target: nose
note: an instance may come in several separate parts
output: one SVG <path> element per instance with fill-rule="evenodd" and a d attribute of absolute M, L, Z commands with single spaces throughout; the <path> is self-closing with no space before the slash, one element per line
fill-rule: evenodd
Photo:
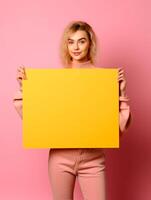
<path fill-rule="evenodd" d="M 74 45 L 74 49 L 79 49 L 78 43 L 75 43 Z"/>

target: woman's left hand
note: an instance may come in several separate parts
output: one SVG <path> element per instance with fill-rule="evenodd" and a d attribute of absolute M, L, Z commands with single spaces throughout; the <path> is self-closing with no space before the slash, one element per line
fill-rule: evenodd
<path fill-rule="evenodd" d="M 126 80 L 124 74 L 124 70 L 122 68 L 118 68 L 119 72 L 118 70 L 118 77 L 119 85 L 119 89 L 120 95 L 123 94 L 125 94 L 126 88 Z"/>

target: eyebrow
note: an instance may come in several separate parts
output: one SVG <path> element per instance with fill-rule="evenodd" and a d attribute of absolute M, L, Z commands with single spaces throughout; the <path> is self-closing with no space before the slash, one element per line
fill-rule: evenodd
<path fill-rule="evenodd" d="M 84 37 L 77 39 L 80 40 L 85 39 L 86 41 L 86 38 Z M 72 41 L 74 40 L 70 38 L 67 40 L 72 40 Z"/>

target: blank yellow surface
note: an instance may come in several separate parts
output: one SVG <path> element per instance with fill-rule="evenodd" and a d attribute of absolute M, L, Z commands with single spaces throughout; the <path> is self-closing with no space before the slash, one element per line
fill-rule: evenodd
<path fill-rule="evenodd" d="M 62 69 L 56 69 L 26 69 L 27 76 L 28 80 L 23 80 L 23 144 L 24 148 L 119 148 L 119 96 L 118 73 L 118 68 L 100 68 Z"/>

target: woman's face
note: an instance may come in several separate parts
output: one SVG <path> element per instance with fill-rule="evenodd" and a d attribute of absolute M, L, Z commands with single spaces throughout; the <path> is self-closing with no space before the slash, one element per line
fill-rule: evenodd
<path fill-rule="evenodd" d="M 90 44 L 88 36 L 86 32 L 82 30 L 79 30 L 74 33 L 72 33 L 69 37 L 67 43 L 68 41 L 68 49 L 69 53 L 73 60 L 80 61 L 85 61 L 87 60 L 88 52 Z"/>

